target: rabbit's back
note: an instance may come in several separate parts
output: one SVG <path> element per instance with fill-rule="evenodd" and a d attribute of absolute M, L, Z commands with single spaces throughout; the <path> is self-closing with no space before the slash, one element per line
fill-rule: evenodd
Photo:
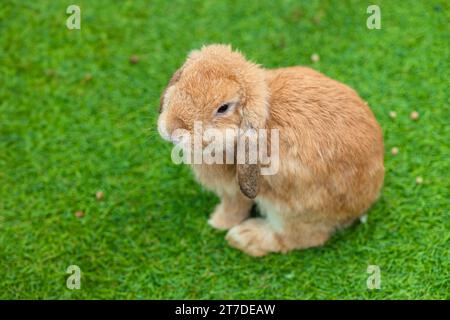
<path fill-rule="evenodd" d="M 268 123 L 269 128 L 276 128 L 280 130 L 280 174 L 265 177 L 263 193 L 273 199 L 281 198 L 288 204 L 302 203 L 302 208 L 313 214 L 318 213 L 337 215 L 341 214 L 346 217 L 358 216 L 370 206 L 378 195 L 384 178 L 383 156 L 384 152 L 381 129 L 370 109 L 353 89 L 309 68 L 303 67 L 292 67 L 267 71 L 267 81 L 270 91 L 270 117 Z"/>

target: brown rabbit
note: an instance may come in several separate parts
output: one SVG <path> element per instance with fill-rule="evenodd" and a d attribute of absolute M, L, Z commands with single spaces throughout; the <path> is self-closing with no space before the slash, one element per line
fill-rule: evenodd
<path fill-rule="evenodd" d="M 262 256 L 270 252 L 284 252 L 323 245 L 336 229 L 347 226 L 364 214 L 378 197 L 384 178 L 383 145 L 381 129 L 370 109 L 354 90 L 309 68 L 303 67 L 293 67 L 268 70 L 246 60 L 244 56 L 227 45 L 210 45 L 190 53 L 185 63 L 173 76 L 161 97 L 160 114 L 158 121 L 158 130 L 163 138 L 174 141 L 173 132 L 181 128 L 193 133 L 195 121 L 200 121 L 207 126 L 218 130 L 235 129 L 279 129 L 279 171 L 272 175 L 261 175 L 257 164 L 192 164 L 197 178 L 204 186 L 217 193 L 221 200 L 209 219 L 209 224 L 218 229 L 229 229 L 226 238 L 231 245 L 253 256 Z M 251 207 L 256 202 L 263 218 L 249 218 Z"/>

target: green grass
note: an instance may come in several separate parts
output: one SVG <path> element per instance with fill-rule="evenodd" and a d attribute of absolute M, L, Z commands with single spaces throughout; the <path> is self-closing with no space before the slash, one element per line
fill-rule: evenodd
<path fill-rule="evenodd" d="M 197 299 L 214 298 L 361 299 L 450 298 L 449 280 L 450 188 L 449 28 L 449 1 L 375 1 L 382 9 L 382 30 L 366 29 L 366 8 L 372 1 L 150 1 L 5 1 L 0 6 L 0 298 L 40 298 Z M 224 241 L 224 233 L 213 230 L 205 221 L 219 199 L 196 183 L 187 167 L 171 164 L 170 156 L 171 146 L 160 139 L 155 128 L 160 93 L 174 70 L 181 64 L 190 50 L 213 42 L 230 43 L 252 59 L 268 67 L 308 65 L 355 88 L 371 106 L 383 129 L 386 149 L 386 178 L 382 196 L 370 212 L 368 222 L 337 233 L 325 247 L 254 259 L 230 247 Z M 81 30 L 68 30 L 65 26 L 67 5 L 80 4 L 82 12 Z M 66 268 L 74 263 L 83 271 L 81 291 L 66 289 Z M 370 263 L 381 267 L 381 289 L 371 291 L 366 288 L 367 267 Z M 420 112 L 420 121 L 411 121 L 408 116 L 413 109 Z M 100 202 L 95 199 L 96 190 L 105 191 L 105 200 Z M 314 53 L 320 54 L 321 62 L 313 64 L 309 58 Z M 140 56 L 139 64 L 129 64 L 131 54 Z M 395 158 L 389 152 L 394 146 L 401 150 Z M 84 218 L 75 218 L 74 213 L 79 210 L 86 212 Z M 388 117 L 391 109 L 399 114 L 394 121 Z M 423 176 L 424 184 L 416 185 L 416 176 Z M 92 74 L 92 81 L 84 80 L 86 74 Z"/>

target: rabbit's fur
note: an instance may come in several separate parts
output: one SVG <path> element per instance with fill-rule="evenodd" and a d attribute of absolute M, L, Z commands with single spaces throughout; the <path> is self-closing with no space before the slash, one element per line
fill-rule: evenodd
<path fill-rule="evenodd" d="M 232 164 L 191 165 L 197 178 L 203 185 L 217 193 L 221 201 L 209 218 L 209 224 L 218 229 L 229 229 L 226 238 L 231 245 L 253 256 L 261 256 L 271 252 L 286 252 L 290 250 L 319 246 L 325 243 L 336 229 L 350 224 L 365 213 L 378 197 L 384 178 L 383 156 L 384 152 L 381 129 L 370 109 L 354 90 L 309 68 L 303 67 L 293 67 L 268 70 L 246 60 L 242 54 L 233 50 L 228 45 L 208 45 L 197 51 L 191 52 L 183 66 L 175 73 L 161 97 L 160 116 L 158 120 L 158 128 L 161 135 L 168 140 L 175 129 L 182 128 L 192 131 L 193 121 L 202 121 L 210 126 L 221 129 L 230 128 L 279 129 L 279 169 L 276 175 L 255 176 L 255 170 Z M 236 108 L 223 117 L 215 117 L 214 113 L 220 105 L 228 101 L 236 101 Z M 256 202 L 263 218 L 249 218 L 251 207 Z"/>

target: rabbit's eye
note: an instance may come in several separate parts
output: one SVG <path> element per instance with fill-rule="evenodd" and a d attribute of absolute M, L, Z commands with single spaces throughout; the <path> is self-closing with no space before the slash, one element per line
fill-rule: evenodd
<path fill-rule="evenodd" d="M 222 114 L 226 112 L 229 108 L 230 104 L 226 103 L 228 104 L 224 104 L 220 106 L 217 110 L 217 114 Z"/>

